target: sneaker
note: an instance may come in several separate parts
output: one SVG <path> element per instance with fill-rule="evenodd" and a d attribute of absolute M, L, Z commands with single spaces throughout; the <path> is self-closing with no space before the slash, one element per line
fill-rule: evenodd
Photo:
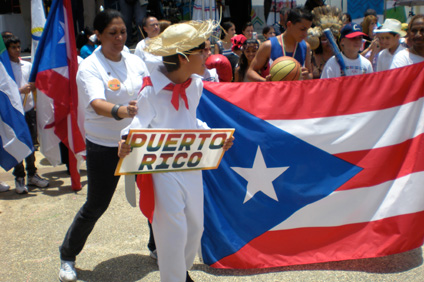
<path fill-rule="evenodd" d="M 67 261 L 61 260 L 61 266 L 59 274 L 59 277 L 60 281 L 65 282 L 73 282 L 77 281 L 77 275 L 75 267 L 75 262 L 73 261 Z"/>
<path fill-rule="evenodd" d="M 153 250 L 155 251 L 150 251 L 150 257 L 154 259 L 155 260 L 159 259 L 158 258 L 157 254 L 157 250 Z"/>
<path fill-rule="evenodd" d="M 34 176 L 28 176 L 27 183 L 27 185 L 32 185 L 41 188 L 45 188 L 49 185 L 49 181 L 48 180 L 41 177 L 37 174 L 32 175 Z"/>
<path fill-rule="evenodd" d="M 28 189 L 26 185 L 25 184 L 25 179 L 22 177 L 20 177 L 15 179 L 15 189 L 16 193 L 20 194 L 24 194 L 28 193 Z"/>
<path fill-rule="evenodd" d="M 10 188 L 10 186 L 4 182 L 0 181 L 0 192 L 4 192 L 9 190 Z"/>

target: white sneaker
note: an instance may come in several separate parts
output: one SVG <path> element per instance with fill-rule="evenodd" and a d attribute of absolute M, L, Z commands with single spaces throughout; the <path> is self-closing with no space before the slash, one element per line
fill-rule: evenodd
<path fill-rule="evenodd" d="M 16 193 L 20 194 L 24 194 L 28 193 L 28 189 L 26 185 L 25 184 L 25 179 L 22 177 L 18 177 L 20 178 L 15 179 L 15 189 Z"/>
<path fill-rule="evenodd" d="M 59 274 L 59 277 L 60 281 L 65 282 L 73 282 L 77 281 L 77 275 L 75 267 L 75 262 L 73 261 L 67 261 L 61 260 L 61 266 Z"/>
<path fill-rule="evenodd" d="M 32 175 L 34 176 L 28 176 L 27 183 L 27 185 L 32 185 L 41 188 L 45 188 L 49 185 L 49 181 L 48 180 L 41 177 L 37 174 Z"/>
<path fill-rule="evenodd" d="M 10 186 L 4 182 L 0 181 L 0 192 L 4 192 L 9 190 L 10 188 Z"/>

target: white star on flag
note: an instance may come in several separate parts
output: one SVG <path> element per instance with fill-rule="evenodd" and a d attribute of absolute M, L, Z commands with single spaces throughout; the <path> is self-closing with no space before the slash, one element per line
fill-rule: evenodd
<path fill-rule="evenodd" d="M 278 199 L 272 182 L 290 167 L 282 167 L 268 168 L 265 163 L 262 153 L 259 146 L 258 147 L 257 152 L 255 158 L 252 168 L 230 167 L 241 176 L 248 182 L 247 186 L 246 195 L 243 203 L 245 203 L 253 197 L 257 192 L 261 191 L 269 197 L 277 201 Z"/>

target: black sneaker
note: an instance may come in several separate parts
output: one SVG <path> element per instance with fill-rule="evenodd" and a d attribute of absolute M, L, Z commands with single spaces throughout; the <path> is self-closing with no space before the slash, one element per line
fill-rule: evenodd
<path fill-rule="evenodd" d="M 192 279 L 189 275 L 188 271 L 187 270 L 186 278 L 186 282 L 194 282 L 194 280 L 192 280 Z"/>

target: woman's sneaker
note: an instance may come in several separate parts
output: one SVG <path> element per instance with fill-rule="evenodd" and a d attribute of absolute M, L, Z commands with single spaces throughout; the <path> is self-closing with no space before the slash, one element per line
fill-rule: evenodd
<path fill-rule="evenodd" d="M 75 267 L 75 262 L 73 261 L 67 261 L 61 260 L 61 266 L 59 274 L 59 277 L 60 281 L 65 282 L 73 282 L 77 281 L 77 275 Z"/>
<path fill-rule="evenodd" d="M 21 194 L 26 194 L 28 193 L 28 189 L 26 185 L 25 184 L 25 179 L 23 177 L 19 177 L 15 179 L 15 189 L 16 193 Z"/>
<path fill-rule="evenodd" d="M 49 181 L 48 180 L 41 177 L 37 174 L 32 175 L 34 176 L 28 176 L 27 183 L 28 185 L 32 185 L 41 188 L 45 188 L 49 185 Z"/>

